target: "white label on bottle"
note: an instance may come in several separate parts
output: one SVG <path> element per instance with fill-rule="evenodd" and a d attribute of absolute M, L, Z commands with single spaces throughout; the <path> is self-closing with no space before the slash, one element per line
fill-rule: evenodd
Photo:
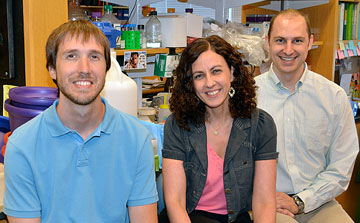
<path fill-rule="evenodd" d="M 116 46 L 117 48 L 121 48 L 121 35 L 119 35 L 116 39 Z"/>
<path fill-rule="evenodd" d="M 126 45 L 125 47 L 125 40 L 121 40 L 121 49 L 125 49 Z"/>
<path fill-rule="evenodd" d="M 162 43 L 150 43 L 148 41 L 146 46 L 149 48 L 160 48 L 161 44 Z"/>

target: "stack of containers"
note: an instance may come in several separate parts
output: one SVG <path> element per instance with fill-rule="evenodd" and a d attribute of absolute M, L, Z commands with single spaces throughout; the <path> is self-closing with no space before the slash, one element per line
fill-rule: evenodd
<path fill-rule="evenodd" d="M 30 87 L 25 86 L 21 87 L 17 87 L 10 89 L 9 94 L 9 98 L 5 102 L 5 110 L 9 113 L 10 129 L 12 132 L 18 127 L 36 116 L 42 112 L 50 106 L 58 97 L 58 89 L 50 87 Z"/>
<path fill-rule="evenodd" d="M 123 30 L 121 34 L 121 39 L 124 40 L 125 44 L 125 49 L 140 49 L 140 31 L 136 31 L 136 24 L 125 24 Z"/>
<path fill-rule="evenodd" d="M 110 44 L 110 48 L 116 48 L 117 38 L 121 35 L 121 31 L 118 30 L 113 27 L 110 22 L 93 22 L 105 35 L 108 39 Z"/>

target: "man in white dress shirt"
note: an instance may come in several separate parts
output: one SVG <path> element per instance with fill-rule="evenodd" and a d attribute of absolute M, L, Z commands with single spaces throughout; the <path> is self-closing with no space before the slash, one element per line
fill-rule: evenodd
<path fill-rule="evenodd" d="M 355 160 L 359 150 L 358 139 L 353 114 L 346 93 L 342 88 L 318 74 L 309 70 L 305 60 L 313 42 L 308 17 L 296 10 L 290 9 L 281 12 L 271 21 L 270 28 L 266 41 L 269 48 L 272 64 L 269 71 L 255 78 L 258 87 L 258 106 L 271 114 L 275 121 L 278 133 L 277 148 L 279 155 L 277 173 L 277 222 L 299 222 L 342 223 L 353 222 L 335 198 L 347 189 L 351 176 Z"/>

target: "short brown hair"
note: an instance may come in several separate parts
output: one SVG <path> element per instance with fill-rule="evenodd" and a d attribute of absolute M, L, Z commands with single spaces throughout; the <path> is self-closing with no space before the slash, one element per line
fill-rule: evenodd
<path fill-rule="evenodd" d="M 304 18 L 307 26 L 307 29 L 309 40 L 311 35 L 311 30 L 310 21 L 307 15 L 300 11 L 295 9 L 288 9 L 280 12 L 275 16 L 271 19 L 268 34 L 269 39 L 270 37 L 273 25 L 276 19 L 277 18 L 282 15 L 296 16 L 300 16 Z"/>
<path fill-rule="evenodd" d="M 47 58 L 46 68 L 48 69 L 51 67 L 56 69 L 56 61 L 58 50 L 59 45 L 63 42 L 65 38 L 68 34 L 72 37 L 76 36 L 77 37 L 82 36 L 82 41 L 86 42 L 92 37 L 96 38 L 97 43 L 101 45 L 104 49 L 104 53 L 106 64 L 106 72 L 110 69 L 111 62 L 110 57 L 110 47 L 109 42 L 107 38 L 101 30 L 92 23 L 92 22 L 80 19 L 81 20 L 69 21 L 63 24 L 54 30 L 53 31 L 48 38 L 46 45 L 46 60 Z"/>
<path fill-rule="evenodd" d="M 197 96 L 195 91 L 193 78 L 192 65 L 202 53 L 210 50 L 223 57 L 229 68 L 233 70 L 233 76 L 234 78 L 230 85 L 235 89 L 235 95 L 231 98 L 229 98 L 229 108 L 232 118 L 246 118 L 250 117 L 252 112 L 256 106 L 256 91 L 255 82 L 252 75 L 248 71 L 241 59 L 241 54 L 222 38 L 214 35 L 209 37 L 196 39 L 182 52 L 179 64 L 175 71 L 176 77 L 175 83 L 170 100 L 170 109 L 174 114 L 177 124 L 182 128 L 189 130 L 190 123 L 197 125 L 205 121 L 205 114 L 206 112 L 205 105 Z"/>

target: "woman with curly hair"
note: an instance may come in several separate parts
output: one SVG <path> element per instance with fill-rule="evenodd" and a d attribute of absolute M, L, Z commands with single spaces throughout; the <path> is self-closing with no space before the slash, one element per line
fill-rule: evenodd
<path fill-rule="evenodd" d="M 197 39 L 183 51 L 179 64 L 176 70 L 176 81 L 170 101 L 170 108 L 172 112 L 165 124 L 163 160 L 164 193 L 167 212 L 170 222 L 217 222 L 251 222 L 248 211 L 252 210 L 254 222 L 275 222 L 276 207 L 275 198 L 276 163 L 277 154 L 276 149 L 276 128 L 272 118 L 265 112 L 256 108 L 256 100 L 255 83 L 252 76 L 247 70 L 242 61 L 240 54 L 229 43 L 217 36 Z"/>

